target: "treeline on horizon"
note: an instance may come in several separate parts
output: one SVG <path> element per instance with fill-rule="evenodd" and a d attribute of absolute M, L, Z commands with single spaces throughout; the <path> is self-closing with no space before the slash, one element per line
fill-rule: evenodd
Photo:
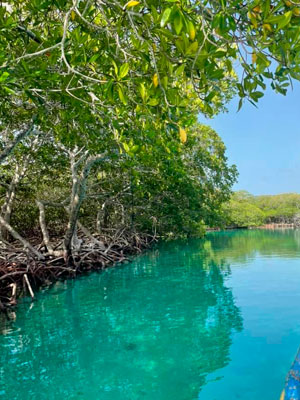
<path fill-rule="evenodd" d="M 299 225 L 300 217 L 300 194 L 294 193 L 288 193 L 273 195 L 263 195 L 255 196 L 246 191 L 237 191 L 232 194 L 230 201 L 225 204 L 223 208 L 223 225 L 229 227 L 253 227 L 271 223 L 279 223 Z"/>

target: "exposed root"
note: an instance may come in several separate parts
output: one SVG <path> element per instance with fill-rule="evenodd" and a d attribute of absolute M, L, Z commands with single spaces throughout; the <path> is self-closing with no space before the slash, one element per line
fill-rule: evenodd
<path fill-rule="evenodd" d="M 48 285 L 60 279 L 74 278 L 76 276 L 91 270 L 100 270 L 128 260 L 128 256 L 139 253 L 144 249 L 148 248 L 157 238 L 150 235 L 140 235 L 134 232 L 126 232 L 122 230 L 109 237 L 99 237 L 97 240 L 85 237 L 79 252 L 73 254 L 67 265 L 62 256 L 56 256 L 56 252 L 49 252 L 48 246 L 37 244 L 34 252 L 18 247 L 18 241 L 11 244 L 2 243 L 0 250 L 0 311 L 9 316 L 8 310 L 15 307 L 19 296 L 29 293 L 32 299 L 36 296 L 34 293 L 39 287 Z M 53 247 L 56 248 L 59 244 Z"/>
<path fill-rule="evenodd" d="M 29 281 L 28 278 L 27 274 L 24 274 L 24 281 L 27 287 L 29 292 L 32 299 L 34 298 L 34 293 L 31 286 Z"/>

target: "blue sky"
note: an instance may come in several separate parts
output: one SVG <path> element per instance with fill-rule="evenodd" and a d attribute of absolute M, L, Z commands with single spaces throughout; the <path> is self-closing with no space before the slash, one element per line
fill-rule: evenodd
<path fill-rule="evenodd" d="M 234 99 L 229 106 L 229 112 L 217 116 L 211 120 L 206 120 L 200 116 L 200 121 L 213 127 L 223 139 L 227 148 L 229 163 L 237 165 L 239 172 L 238 183 L 234 185 L 234 190 L 247 190 L 253 194 L 275 194 L 289 192 L 300 192 L 300 82 L 294 82 L 294 90 L 289 90 L 287 96 L 283 96 L 268 89 L 256 108 L 249 103 L 244 105 L 240 111 L 236 113 L 238 100 Z"/>

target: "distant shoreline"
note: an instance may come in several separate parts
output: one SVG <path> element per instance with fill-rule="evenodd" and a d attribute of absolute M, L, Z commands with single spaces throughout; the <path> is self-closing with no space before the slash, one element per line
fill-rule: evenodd
<path fill-rule="evenodd" d="M 269 223 L 271 224 L 266 224 L 258 226 L 250 226 L 252 227 L 244 226 L 233 226 L 222 228 L 206 228 L 206 232 L 220 231 L 223 230 L 232 230 L 239 229 L 237 230 L 246 229 L 267 229 L 271 230 L 280 229 L 294 229 L 298 227 L 293 223 Z"/>

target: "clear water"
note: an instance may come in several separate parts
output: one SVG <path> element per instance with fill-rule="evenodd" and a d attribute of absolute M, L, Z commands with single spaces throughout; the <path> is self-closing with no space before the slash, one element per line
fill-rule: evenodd
<path fill-rule="evenodd" d="M 208 234 L 207 239 L 166 244 L 138 258 L 132 263 L 75 280 L 57 284 L 49 290 L 39 293 L 37 300 L 31 305 L 29 299 L 25 299 L 19 308 L 16 321 L 2 324 L 0 338 L 0 399 L 59 400 L 63 399 L 140 400 L 231 400 L 278 399 L 288 370 L 300 343 L 300 231 L 233 231 Z"/>

